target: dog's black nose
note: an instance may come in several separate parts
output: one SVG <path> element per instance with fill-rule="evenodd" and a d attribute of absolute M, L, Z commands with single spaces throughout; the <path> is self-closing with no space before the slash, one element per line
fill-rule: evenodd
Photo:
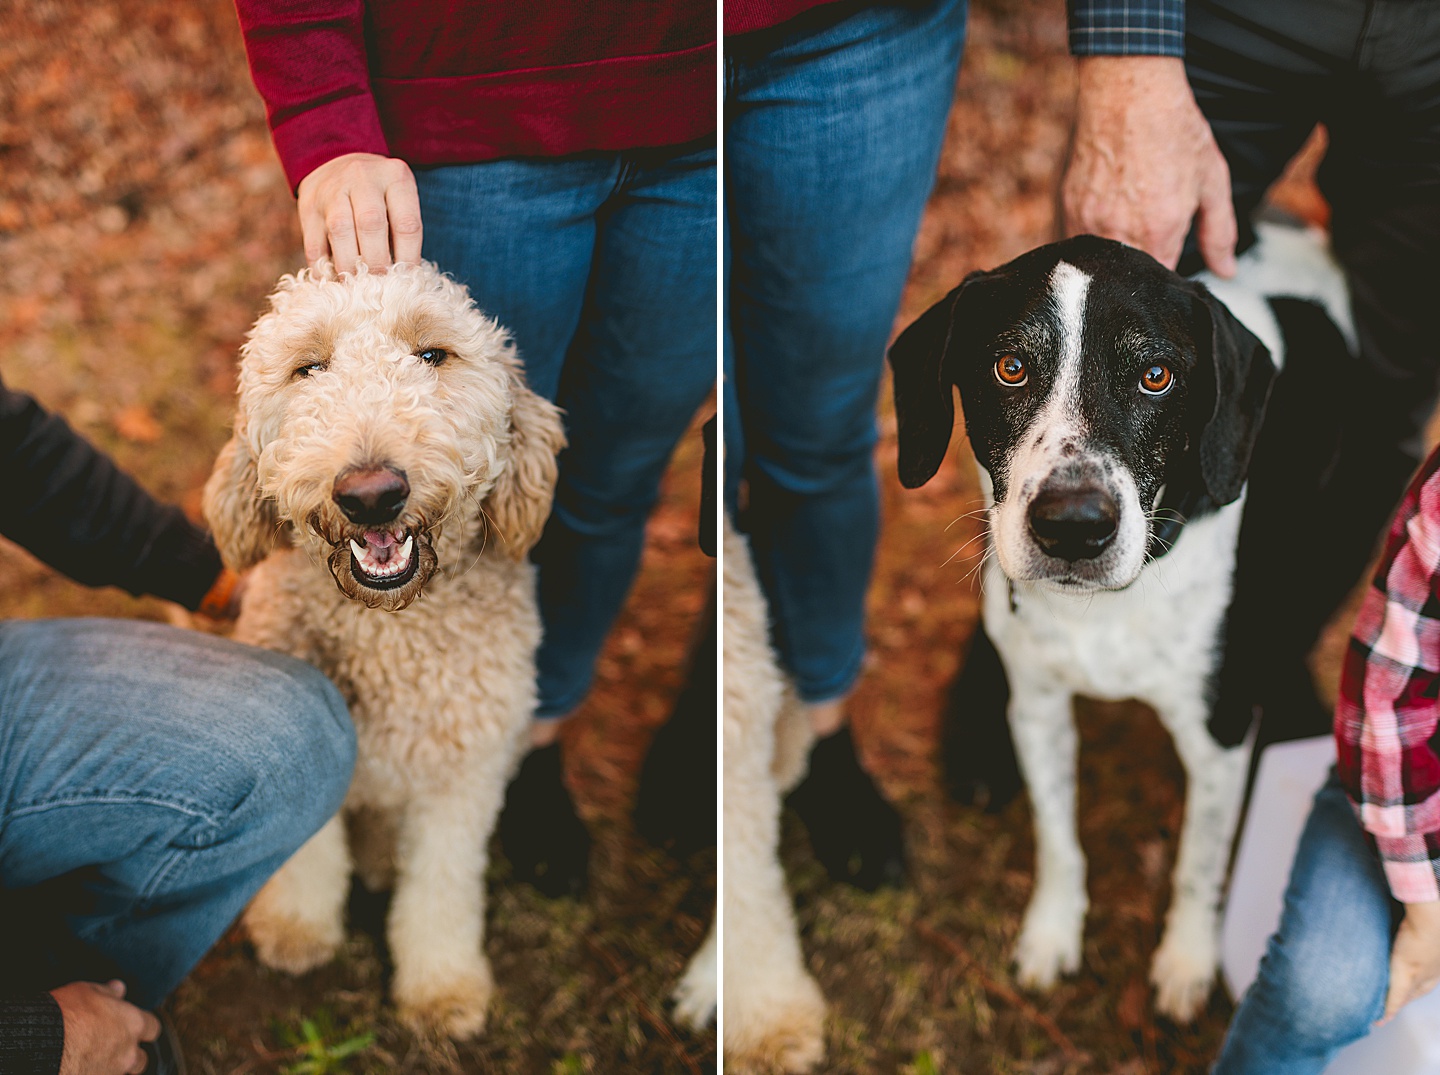
<path fill-rule="evenodd" d="M 397 518 L 408 499 L 410 488 L 404 474 L 388 467 L 349 471 L 336 479 L 332 491 L 334 501 L 349 520 L 359 525 L 378 525 L 390 522 Z"/>
<path fill-rule="evenodd" d="M 1032 501 L 1029 510 L 1029 529 L 1037 544 L 1047 555 L 1072 562 L 1096 557 L 1112 542 L 1117 530 L 1119 512 L 1117 503 L 1104 489 L 1091 485 L 1067 485 L 1046 483 Z"/>

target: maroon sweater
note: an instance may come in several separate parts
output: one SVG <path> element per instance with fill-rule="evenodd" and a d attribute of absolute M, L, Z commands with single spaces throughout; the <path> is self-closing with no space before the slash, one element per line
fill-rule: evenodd
<path fill-rule="evenodd" d="M 275 145 L 293 190 L 312 169 L 339 155 L 360 151 L 402 158 L 415 167 L 519 157 L 555 157 L 592 150 L 613 150 L 679 145 L 715 132 L 716 56 L 714 0 L 319 0 L 235 0 L 252 75 L 264 102 Z"/>
<path fill-rule="evenodd" d="M 725 35 L 732 36 L 774 27 L 811 9 L 837 0 L 725 0 L 723 10 Z"/>

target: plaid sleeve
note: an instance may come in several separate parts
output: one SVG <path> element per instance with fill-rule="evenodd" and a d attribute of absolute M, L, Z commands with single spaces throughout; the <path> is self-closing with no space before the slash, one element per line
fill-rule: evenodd
<path fill-rule="evenodd" d="M 1392 893 L 1399 902 L 1440 900 L 1440 761 L 1434 741 L 1440 716 L 1436 695 L 1440 693 L 1440 453 L 1431 455 L 1410 487 L 1392 525 L 1381 562 L 1360 610 L 1344 662 L 1335 718 L 1339 775 L 1357 810 L 1362 826 L 1374 837 Z"/>
<path fill-rule="evenodd" d="M 1068 0 L 1069 34 L 1070 52 L 1077 56 L 1108 55 L 1141 55 L 1184 56 L 1185 14 L 1184 0 Z"/>

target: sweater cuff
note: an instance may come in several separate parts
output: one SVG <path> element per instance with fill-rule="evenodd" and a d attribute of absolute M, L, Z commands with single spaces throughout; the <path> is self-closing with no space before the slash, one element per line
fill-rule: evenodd
<path fill-rule="evenodd" d="M 0 1071 L 8 1075 L 58 1075 L 63 1055 L 64 1033 L 63 1014 L 57 1001 L 48 992 L 31 996 L 15 997 L 0 997 Z"/>
<path fill-rule="evenodd" d="M 1400 903 L 1432 902 L 1440 899 L 1440 863 L 1432 856 L 1437 852 L 1423 833 L 1396 837 L 1375 836 L 1375 843 L 1392 896 Z"/>
<path fill-rule="evenodd" d="M 306 175 L 331 159 L 353 152 L 367 152 L 389 157 L 390 153 L 374 99 L 368 92 L 356 92 L 326 102 L 287 118 L 272 128 L 272 138 L 293 195 Z"/>
<path fill-rule="evenodd" d="M 1185 53 L 1185 0 L 1148 0 L 1144 2 L 1109 0 L 1069 0 L 1068 7 L 1070 52 L 1076 56 L 1119 55 L 1153 55 L 1183 57 Z"/>

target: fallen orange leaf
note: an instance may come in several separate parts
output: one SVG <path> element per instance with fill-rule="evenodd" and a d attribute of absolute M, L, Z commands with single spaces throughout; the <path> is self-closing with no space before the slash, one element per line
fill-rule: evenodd
<path fill-rule="evenodd" d="M 135 443 L 150 444 L 159 440 L 165 430 L 144 405 L 134 405 L 115 412 L 113 423 L 116 433 L 124 439 Z"/>

